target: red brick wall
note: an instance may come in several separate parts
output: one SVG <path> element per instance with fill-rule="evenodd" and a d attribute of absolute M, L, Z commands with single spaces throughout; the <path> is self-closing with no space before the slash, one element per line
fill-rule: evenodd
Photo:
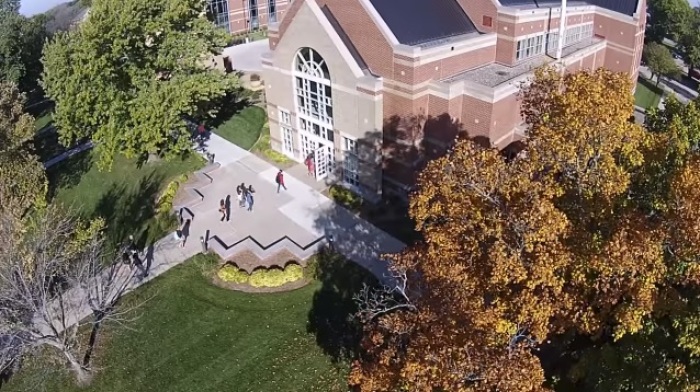
<path fill-rule="evenodd" d="M 488 32 L 497 31 L 498 26 L 497 15 L 497 10 L 496 6 L 492 0 L 481 0 L 477 1 L 471 0 L 457 0 L 458 2 L 465 12 L 473 22 L 479 31 Z M 491 17 L 492 21 L 492 27 L 483 26 L 483 17 L 486 16 Z"/>
<path fill-rule="evenodd" d="M 363 7 L 357 1 L 347 0 L 316 0 L 320 7 L 326 5 L 335 17 L 356 48 L 359 53 L 369 67 L 375 74 L 386 77 L 393 77 L 393 50 L 391 46 L 384 37 L 369 15 L 365 11 Z M 293 2 L 293 7 L 302 2 L 301 0 Z"/>
<path fill-rule="evenodd" d="M 470 137 L 474 137 L 481 136 L 490 137 L 490 125 L 492 113 L 492 104 L 466 95 L 462 99 L 462 115 L 460 120 L 463 124 L 466 131 Z"/>
<path fill-rule="evenodd" d="M 414 67 L 398 63 L 394 64 L 394 74 L 392 79 L 403 83 L 412 84 L 418 84 L 430 80 L 441 80 L 465 71 L 479 67 L 493 62 L 495 59 L 496 46 L 490 46 L 428 63 L 420 66 Z M 401 59 L 405 57 L 395 54 L 395 58 Z"/>
<path fill-rule="evenodd" d="M 490 141 L 495 142 L 505 135 L 511 132 L 517 126 L 521 123 L 520 109 L 520 105 L 516 94 L 512 94 L 494 103 L 492 109 L 492 116 L 490 125 Z"/>

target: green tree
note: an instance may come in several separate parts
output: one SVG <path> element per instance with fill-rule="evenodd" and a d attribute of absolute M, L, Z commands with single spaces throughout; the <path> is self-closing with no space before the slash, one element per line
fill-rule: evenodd
<path fill-rule="evenodd" d="M 644 48 L 643 55 L 647 66 L 652 73 L 652 80 L 656 75 L 656 84 L 658 85 L 661 76 L 673 77 L 680 74 L 680 70 L 668 48 L 661 44 L 654 42 L 647 44 Z"/>
<path fill-rule="evenodd" d="M 42 15 L 31 18 L 27 18 L 19 14 L 17 1 L 4 0 L 0 5 L 0 79 L 17 83 L 21 91 L 34 97 L 42 95 L 38 83 L 42 70 L 41 57 L 43 45 L 47 37 L 45 27 L 45 19 Z"/>
<path fill-rule="evenodd" d="M 688 21 L 694 12 L 687 0 L 649 0 L 647 4 L 649 15 L 650 13 L 649 24 L 646 31 L 646 35 L 650 40 L 658 43 L 662 42 L 664 38 L 669 38 L 677 42 L 680 38 L 686 34 L 689 26 Z"/>
<path fill-rule="evenodd" d="M 224 95 L 237 84 L 237 79 L 208 68 L 206 64 L 210 55 L 220 52 L 228 40 L 227 34 L 213 25 L 206 17 L 204 1 L 198 0 L 167 0 L 163 1 L 133 0 L 119 1 L 97 0 L 92 3 L 91 15 L 74 31 L 57 34 L 44 51 L 44 86 L 48 94 L 56 103 L 55 123 L 60 133 L 61 141 L 68 145 L 84 137 L 92 138 L 97 144 L 101 168 L 110 169 L 115 154 L 122 153 L 129 157 L 144 158 L 148 153 L 170 157 L 190 148 L 188 133 L 182 116 L 198 112 L 207 102 Z"/>
<path fill-rule="evenodd" d="M 23 217 L 29 208 L 35 205 L 44 203 L 47 190 L 47 183 L 44 169 L 37 157 L 31 152 L 30 144 L 34 134 L 34 119 L 29 115 L 23 112 L 24 97 L 13 83 L 5 82 L 0 82 L 0 214 L 18 219 Z"/>

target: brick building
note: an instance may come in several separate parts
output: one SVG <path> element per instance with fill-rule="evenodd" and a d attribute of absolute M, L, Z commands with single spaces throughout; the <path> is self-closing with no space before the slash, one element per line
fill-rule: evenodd
<path fill-rule="evenodd" d="M 281 20 L 285 12 L 292 0 L 208 0 L 208 11 L 212 16 L 217 26 L 218 26 L 233 34 L 256 30 L 265 27 L 269 24 L 276 23 Z"/>
<path fill-rule="evenodd" d="M 283 20 L 269 27 L 270 50 L 263 58 L 272 147 L 299 162 L 313 154 L 317 180 L 333 179 L 371 199 L 390 193 L 405 195 L 414 182 L 416 173 L 427 160 L 443 153 L 461 133 L 501 149 L 511 149 L 524 135 L 524 125 L 519 113 L 517 93 L 536 67 L 551 62 L 561 64 L 571 71 L 601 67 L 629 73 L 636 80 L 643 44 L 646 13 L 645 0 L 591 0 L 570 2 L 565 12 L 564 37 L 560 63 L 555 60 L 559 39 L 560 3 L 548 0 L 366 0 L 294 0 Z"/>

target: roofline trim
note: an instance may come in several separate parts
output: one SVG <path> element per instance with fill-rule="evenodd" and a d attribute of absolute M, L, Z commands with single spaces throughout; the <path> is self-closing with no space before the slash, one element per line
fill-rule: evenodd
<path fill-rule="evenodd" d="M 498 13 L 497 20 L 514 23 L 521 23 L 544 20 L 550 17 L 549 12 L 550 8 L 528 9 L 519 9 L 512 7 L 500 7 Z M 567 15 L 569 16 L 586 14 L 591 13 L 602 15 L 626 23 L 634 23 L 638 16 L 632 16 L 620 13 L 596 6 L 592 5 L 583 6 L 567 7 Z M 551 15 L 552 18 L 560 16 L 560 8 L 551 7 L 552 12 Z"/>
<path fill-rule="evenodd" d="M 325 15 L 315 0 L 304 0 L 305 5 L 310 9 L 325 31 L 342 57 L 348 65 L 353 73 L 354 76 L 358 78 L 365 75 L 361 68 L 344 43 L 335 29 Z"/>
<path fill-rule="evenodd" d="M 374 7 L 369 0 L 359 0 L 360 5 L 362 6 L 373 21 L 393 48 L 400 44 L 398 40 L 394 34 Z"/>

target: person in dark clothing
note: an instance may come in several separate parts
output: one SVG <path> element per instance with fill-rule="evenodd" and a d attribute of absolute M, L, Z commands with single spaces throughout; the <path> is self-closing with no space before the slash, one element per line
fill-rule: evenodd
<path fill-rule="evenodd" d="M 277 174 L 276 177 L 275 181 L 277 184 L 277 193 L 279 193 L 280 189 L 280 187 L 284 188 L 285 192 L 287 190 L 286 186 L 284 182 L 284 175 L 282 170 L 280 169 Z"/>
<path fill-rule="evenodd" d="M 139 252 L 136 252 L 132 254 L 132 258 L 133 264 L 142 273 L 142 277 L 144 278 L 148 276 L 148 272 L 144 266 L 142 261 L 138 253 Z"/>
<path fill-rule="evenodd" d="M 246 199 L 248 206 L 248 211 L 252 211 L 254 202 L 254 200 L 252 192 L 246 192 Z"/>
<path fill-rule="evenodd" d="M 221 199 L 220 202 L 219 212 L 221 213 L 221 217 L 220 221 L 224 221 L 226 218 L 226 204 L 224 199 Z"/>
<path fill-rule="evenodd" d="M 189 236 L 189 232 L 191 221 L 190 219 L 187 219 L 179 229 L 179 231 L 181 242 L 181 247 L 184 247 Z"/>

